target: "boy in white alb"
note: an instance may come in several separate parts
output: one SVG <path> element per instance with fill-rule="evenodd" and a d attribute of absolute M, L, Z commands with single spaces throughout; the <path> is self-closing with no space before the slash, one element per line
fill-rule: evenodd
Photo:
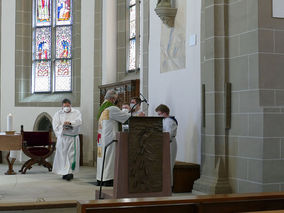
<path fill-rule="evenodd" d="M 82 123 L 81 115 L 80 111 L 71 107 L 71 101 L 65 98 L 62 102 L 62 109 L 57 112 L 56 113 L 53 118 L 53 129 L 55 133 L 57 138 L 56 149 L 53 166 L 53 172 L 60 175 L 63 175 L 63 179 L 70 181 L 73 177 L 73 173 L 77 173 L 79 170 L 80 148 L 79 133 L 79 129 Z"/>
<path fill-rule="evenodd" d="M 178 123 L 174 116 L 170 116 L 170 111 L 168 107 L 166 105 L 162 104 L 155 109 L 156 113 L 157 111 L 158 116 L 164 117 L 163 122 L 163 132 L 169 132 L 170 136 L 170 150 L 171 168 L 171 183 L 173 186 L 173 170 L 176 158 L 177 152 L 177 143 L 176 138 Z"/>

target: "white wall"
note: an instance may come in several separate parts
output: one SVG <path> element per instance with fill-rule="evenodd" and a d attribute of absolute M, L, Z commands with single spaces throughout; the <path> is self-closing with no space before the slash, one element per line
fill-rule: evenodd
<path fill-rule="evenodd" d="M 201 124 L 201 86 L 200 55 L 200 28 L 201 0 L 187 0 L 186 13 L 186 40 L 186 67 L 185 69 L 173 71 L 165 73 L 160 73 L 160 48 L 161 26 L 161 21 L 154 11 L 156 5 L 156 1 L 150 1 L 150 28 L 149 61 L 149 100 L 150 104 L 149 109 L 149 115 L 155 115 L 155 108 L 162 103 L 168 105 L 171 110 L 171 114 L 176 116 L 176 117 L 179 122 L 178 133 L 177 132 L 178 149 L 177 160 L 189 162 L 200 162 Z M 189 37 L 193 34 L 197 34 L 197 45 L 193 46 L 189 46 Z"/>
<path fill-rule="evenodd" d="M 24 125 L 26 130 L 32 130 L 35 121 L 38 115 L 43 112 L 47 112 L 52 117 L 59 108 L 55 107 L 15 107 L 15 26 L 15 0 L 3 0 L 2 5 L 1 46 L 1 93 L 1 122 L 0 131 L 6 131 L 6 117 L 8 113 L 12 113 L 14 116 L 14 128 L 16 131 L 20 131 L 20 125 Z M 81 107 L 77 108 L 82 112 L 83 123 L 81 130 L 84 140 L 84 162 L 87 163 L 93 159 L 93 96 L 94 80 L 93 76 L 94 64 L 94 47 L 94 22 L 89 20 L 94 20 L 95 1 L 91 0 L 82 0 L 81 23 L 82 21 L 81 34 L 81 43 L 82 47 L 81 52 Z"/>

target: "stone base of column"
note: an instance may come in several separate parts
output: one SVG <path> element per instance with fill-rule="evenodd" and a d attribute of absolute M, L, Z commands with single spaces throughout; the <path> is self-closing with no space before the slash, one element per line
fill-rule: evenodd
<path fill-rule="evenodd" d="M 232 190 L 228 180 L 223 178 L 217 178 L 205 176 L 201 176 L 201 178 L 194 182 L 192 194 L 227 194 L 232 193 Z"/>
<path fill-rule="evenodd" d="M 201 178 L 194 182 L 193 189 L 193 193 L 200 194 L 200 193 L 207 194 L 227 194 L 232 193 L 232 189 L 229 183 L 228 176 L 228 172 L 226 167 L 225 166 L 225 162 L 224 158 L 218 158 L 216 167 L 210 171 L 212 171 L 212 176 L 201 175 Z"/>

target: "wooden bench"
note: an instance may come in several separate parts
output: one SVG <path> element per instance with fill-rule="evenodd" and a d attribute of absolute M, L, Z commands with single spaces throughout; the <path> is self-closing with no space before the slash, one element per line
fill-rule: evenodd
<path fill-rule="evenodd" d="M 16 211 L 20 210 L 24 212 L 24 211 L 35 210 L 44 210 L 49 209 L 54 211 L 52 212 L 60 212 L 60 209 L 70 209 L 69 213 L 70 211 L 71 213 L 71 209 L 73 209 L 77 207 L 77 201 L 73 200 L 67 201 L 68 200 L 64 201 L 49 201 L 29 202 L 25 202 L 5 203 L 0 203 L 0 212 L 5 211 Z"/>
<path fill-rule="evenodd" d="M 278 210 L 284 209 L 284 193 L 259 193 L 257 194 L 240 194 L 218 195 L 191 196 L 189 197 L 173 197 L 151 198 L 130 199 L 108 200 L 82 202 L 78 202 L 78 212 L 87 213 L 128 213 L 132 212 L 139 213 L 154 213 L 159 212 L 166 213 L 170 213 L 174 212 L 179 213 L 229 213 L 239 212 Z"/>
<path fill-rule="evenodd" d="M 173 172 L 173 191 L 174 193 L 191 192 L 193 187 L 194 181 L 197 180 L 200 176 L 200 165 L 198 164 L 183 162 L 176 161 Z"/>

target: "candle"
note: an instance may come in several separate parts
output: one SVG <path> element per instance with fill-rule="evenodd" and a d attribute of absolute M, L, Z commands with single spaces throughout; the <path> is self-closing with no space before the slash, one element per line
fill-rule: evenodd
<path fill-rule="evenodd" d="M 7 117 L 7 131 L 12 131 L 13 127 L 13 117 L 11 113 L 9 113 Z"/>

